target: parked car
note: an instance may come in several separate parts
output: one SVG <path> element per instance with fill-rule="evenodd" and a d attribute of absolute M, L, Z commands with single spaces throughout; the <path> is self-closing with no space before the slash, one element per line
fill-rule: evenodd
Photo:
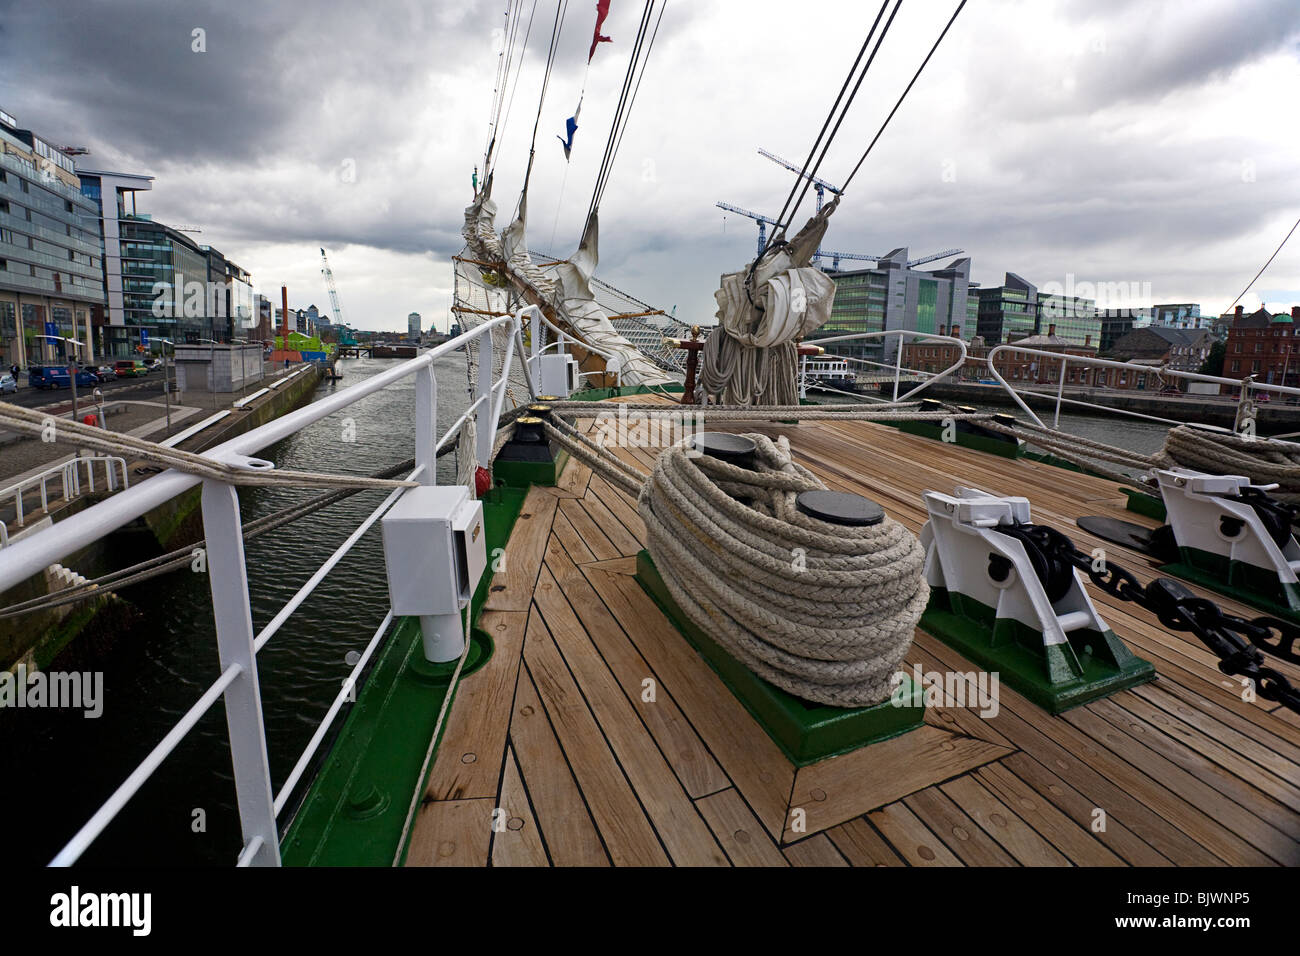
<path fill-rule="evenodd" d="M 0 395 L 12 393 L 17 393 L 18 386 L 14 376 L 10 373 L 2 373 L 0 376 Z"/>
<path fill-rule="evenodd" d="M 1170 383 L 1165 385 L 1160 389 L 1159 394 L 1164 395 L 1182 395 L 1182 390 L 1175 384 Z"/>
<path fill-rule="evenodd" d="M 63 366 L 33 366 L 28 369 L 28 380 L 30 386 L 44 389 L 57 388 L 71 388 L 71 378 L 68 368 Z M 90 369 L 78 369 L 76 381 L 78 386 L 92 387 L 100 381 Z"/>
<path fill-rule="evenodd" d="M 1253 398 L 1256 403 L 1267 403 L 1271 401 L 1270 393 L 1266 392 L 1258 392 L 1254 394 Z"/>
<path fill-rule="evenodd" d="M 115 363 L 114 370 L 118 377 L 132 377 L 143 376 L 147 374 L 147 370 L 141 361 L 135 360 L 120 360 Z"/>
<path fill-rule="evenodd" d="M 163 362 L 161 358 L 153 358 L 146 363 L 147 370 L 152 371 L 160 369 L 163 367 Z"/>
<path fill-rule="evenodd" d="M 104 382 L 116 380 L 118 376 L 113 367 L 105 365 L 97 367 L 92 370 L 99 382 Z"/>

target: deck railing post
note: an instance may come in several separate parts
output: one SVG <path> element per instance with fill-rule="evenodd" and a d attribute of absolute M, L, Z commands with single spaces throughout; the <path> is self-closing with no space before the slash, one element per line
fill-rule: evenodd
<path fill-rule="evenodd" d="M 280 866 L 279 842 L 274 807 L 257 668 L 238 495 L 234 486 L 210 480 L 203 481 L 201 506 L 206 544 L 206 558 L 221 669 L 237 664 L 241 670 L 223 694 L 242 835 L 245 847 L 251 847 L 258 837 L 262 842 L 250 858 L 253 865 Z"/>
<path fill-rule="evenodd" d="M 1060 379 L 1058 383 L 1058 390 L 1055 409 L 1053 428 L 1059 428 L 1059 418 L 1065 380 L 1066 367 L 1068 360 L 1063 354 L 1061 361 L 1060 372 Z"/>
<path fill-rule="evenodd" d="M 415 464 L 423 469 L 417 480 L 424 486 L 436 486 L 437 400 L 437 383 L 433 367 L 431 363 L 415 373 L 416 432 L 415 449 Z"/>
<path fill-rule="evenodd" d="M 478 357 L 479 361 L 477 392 L 475 398 L 483 400 L 476 410 L 474 417 L 476 432 L 476 456 L 480 467 L 487 469 L 491 467 L 491 454 L 496 432 L 496 421 L 491 419 L 493 411 L 493 375 L 494 355 L 492 331 L 487 329 L 479 337 Z"/>

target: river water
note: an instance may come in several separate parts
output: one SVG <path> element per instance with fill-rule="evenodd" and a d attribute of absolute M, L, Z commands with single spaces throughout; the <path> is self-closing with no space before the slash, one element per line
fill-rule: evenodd
<path fill-rule="evenodd" d="M 77 668 L 103 672 L 105 709 L 96 720 L 60 710 L 11 710 L 0 714 L 0 745 L 5 779 L 0 791 L 0 817 L 7 825 L 10 862 L 47 863 L 219 674 L 207 575 L 181 570 L 122 592 L 144 614 L 141 621 L 107 647 L 78 649 Z M 284 781 L 350 670 L 349 654 L 360 653 L 387 612 L 388 600 L 379 528 L 374 526 L 257 657 L 274 790 Z M 241 846 L 223 707 L 212 708 L 82 859 L 91 864 L 232 864 Z M 364 474 L 412 455 L 414 385 L 408 380 L 371 396 L 260 453 L 283 468 Z M 260 629 L 383 498 L 383 492 L 364 492 L 246 544 L 254 626 Z M 1061 428 L 1147 454 L 1160 448 L 1165 428 L 1154 423 L 1065 413 Z M 437 362 L 440 425 L 449 426 L 467 407 L 465 356 L 454 353 Z M 240 494 L 244 520 L 280 511 L 315 494 L 310 490 L 250 489 Z M 319 386 L 318 398 L 393 366 L 390 360 L 358 359 L 342 361 L 343 382 Z M 90 576 L 150 557 L 139 541 L 121 536 L 102 567 L 76 569 Z M 439 482 L 454 480 L 454 455 L 439 462 Z"/>

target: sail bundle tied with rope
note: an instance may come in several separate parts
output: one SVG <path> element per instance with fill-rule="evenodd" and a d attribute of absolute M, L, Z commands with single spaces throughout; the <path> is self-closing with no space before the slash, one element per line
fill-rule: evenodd
<path fill-rule="evenodd" d="M 703 352 L 698 400 L 708 399 L 725 404 L 775 405 L 797 403 L 797 343 L 830 319 L 835 293 L 835 283 L 819 269 L 808 265 L 825 234 L 829 218 L 838 204 L 838 197 L 817 213 L 791 242 L 766 251 L 747 269 L 722 276 L 720 287 L 716 293 L 718 326 L 708 337 Z"/>
<path fill-rule="evenodd" d="M 877 704 L 889 698 L 892 680 L 911 644 L 914 628 L 929 599 L 923 573 L 924 553 L 915 536 L 888 516 L 874 524 L 846 525 L 825 521 L 802 512 L 795 503 L 799 493 L 826 489 L 810 471 L 793 462 L 787 440 L 752 434 L 757 447 L 752 469 L 693 452 L 682 443 L 663 451 L 639 493 L 638 510 L 647 527 L 648 549 L 672 596 L 689 618 L 758 676 L 800 698 L 832 706 L 853 707 Z"/>

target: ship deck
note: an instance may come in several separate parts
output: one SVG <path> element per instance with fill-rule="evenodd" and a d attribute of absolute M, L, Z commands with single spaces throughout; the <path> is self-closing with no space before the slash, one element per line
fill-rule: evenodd
<path fill-rule="evenodd" d="M 1155 664 L 1159 679 L 1053 717 L 1003 683 L 997 716 L 981 717 L 976 705 L 931 707 L 918 731 L 800 768 L 793 765 L 637 583 L 634 562 L 646 539 L 632 500 L 571 459 L 556 488 L 532 487 L 479 622 L 496 643 L 490 663 L 464 680 L 452 707 L 410 842 L 407 865 L 1135 866 L 1300 864 L 1300 720 L 1266 701 L 1243 702 L 1240 682 L 1218 672 L 1215 658 L 1192 637 L 1168 632 L 1146 611 L 1089 588 L 1100 613 L 1134 652 Z M 832 487 L 871 496 L 916 534 L 924 521 L 922 490 L 950 491 L 959 483 L 1030 498 L 1035 521 L 1054 524 L 1087 550 L 1101 544 L 1073 524 L 1079 515 L 1104 514 L 1154 525 L 1124 510 L 1125 500 L 1115 483 L 1025 459 L 1009 460 L 862 422 L 821 422 L 762 429 L 787 434 L 798 459 Z M 919 628 L 907 662 L 928 671 L 977 672 L 976 666 Z M 1110 557 L 1146 581 L 1154 575 L 1146 557 L 1106 543 Z M 623 449 L 619 454 L 648 471 L 653 450 Z M 1202 592 L 1244 617 L 1259 613 L 1218 595 Z M 1276 664 L 1294 682 L 1300 669 Z"/>

